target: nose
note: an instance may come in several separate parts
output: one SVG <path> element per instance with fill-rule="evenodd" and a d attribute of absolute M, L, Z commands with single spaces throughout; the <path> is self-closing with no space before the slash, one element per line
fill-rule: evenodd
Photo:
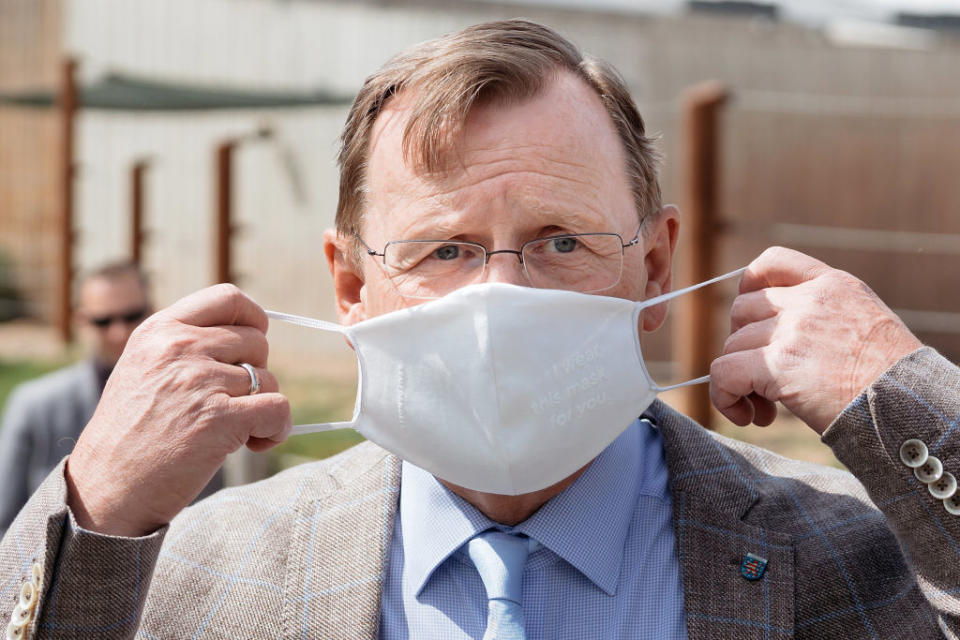
<path fill-rule="evenodd" d="M 121 321 L 113 321 L 107 329 L 107 339 L 118 346 L 122 349 L 136 325 L 129 324 Z"/>
<path fill-rule="evenodd" d="M 498 253 L 489 256 L 485 271 L 485 281 L 512 284 L 523 286 L 532 286 L 518 254 L 507 252 Z"/>

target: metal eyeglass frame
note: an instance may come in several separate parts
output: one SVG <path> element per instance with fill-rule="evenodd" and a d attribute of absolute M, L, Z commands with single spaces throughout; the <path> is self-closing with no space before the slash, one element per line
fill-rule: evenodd
<path fill-rule="evenodd" d="M 442 243 L 447 242 L 476 246 L 484 252 L 484 261 L 483 265 L 485 269 L 492 255 L 501 254 L 515 254 L 518 261 L 524 268 L 524 272 L 529 280 L 530 276 L 523 259 L 523 252 L 526 247 L 533 243 L 566 238 L 576 238 L 584 236 L 614 236 L 618 238 L 621 244 L 621 258 L 625 249 L 638 244 L 643 221 L 641 221 L 633 238 L 625 244 L 621 235 L 615 232 L 595 232 L 568 234 L 563 234 L 535 238 L 522 244 L 519 250 L 505 249 L 490 251 L 482 244 L 469 241 L 429 239 L 395 240 L 387 242 L 381 252 L 377 252 L 368 245 L 356 231 L 352 231 L 353 235 L 363 246 L 367 255 L 374 257 L 381 257 L 382 263 L 386 265 L 385 258 L 386 250 L 391 244 L 410 243 Z M 618 280 L 602 291 L 611 288 L 619 282 L 619 277 Z"/>

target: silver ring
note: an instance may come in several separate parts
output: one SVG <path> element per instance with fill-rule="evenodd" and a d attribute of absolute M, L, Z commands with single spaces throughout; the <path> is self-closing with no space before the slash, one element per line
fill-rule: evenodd
<path fill-rule="evenodd" d="M 255 368 L 251 365 L 247 363 L 239 363 L 239 366 L 246 370 L 250 377 L 250 389 L 247 395 L 255 395 L 259 393 L 260 389 L 260 383 Z"/>

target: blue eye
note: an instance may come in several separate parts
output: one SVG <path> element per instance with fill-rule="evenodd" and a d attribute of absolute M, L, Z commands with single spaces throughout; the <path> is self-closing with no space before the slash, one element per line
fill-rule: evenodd
<path fill-rule="evenodd" d="M 437 249 L 433 252 L 433 256 L 440 260 L 454 260 L 460 256 L 460 247 L 456 245 L 446 245 Z"/>
<path fill-rule="evenodd" d="M 552 241 L 553 248 L 558 252 L 563 253 L 569 253 L 575 250 L 575 249 L 579 241 L 575 238 L 566 237 L 564 238 L 557 238 Z"/>

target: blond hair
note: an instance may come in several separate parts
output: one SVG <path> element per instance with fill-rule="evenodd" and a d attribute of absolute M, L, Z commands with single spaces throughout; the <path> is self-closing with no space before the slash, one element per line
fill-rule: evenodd
<path fill-rule="evenodd" d="M 583 55 L 573 44 L 548 27 L 529 21 L 516 19 L 478 24 L 434 40 L 424 42 L 392 58 L 366 80 L 350 110 L 341 138 L 339 154 L 340 182 L 336 224 L 340 234 L 359 233 L 363 209 L 365 180 L 374 123 L 390 99 L 404 91 L 411 104 L 403 136 L 403 153 L 408 162 L 428 172 L 444 171 L 446 153 L 453 147 L 472 107 L 493 101 L 517 103 L 537 95 L 558 71 L 571 71 L 598 94 L 626 151 L 626 169 L 640 221 L 661 210 L 661 195 L 657 177 L 659 158 L 652 139 L 646 135 L 644 123 L 623 79 L 608 63 Z"/>

